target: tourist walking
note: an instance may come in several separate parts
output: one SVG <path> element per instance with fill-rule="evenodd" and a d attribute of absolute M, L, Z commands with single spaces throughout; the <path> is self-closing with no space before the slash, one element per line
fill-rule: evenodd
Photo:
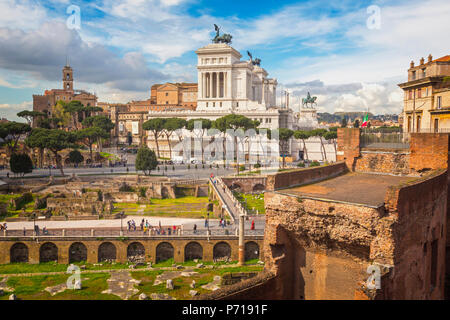
<path fill-rule="evenodd" d="M 256 221 L 252 220 L 251 225 L 251 230 L 255 230 L 255 222 Z"/>
<path fill-rule="evenodd" d="M 193 229 L 193 233 L 196 234 L 197 232 L 197 226 L 198 225 L 194 224 Z"/>

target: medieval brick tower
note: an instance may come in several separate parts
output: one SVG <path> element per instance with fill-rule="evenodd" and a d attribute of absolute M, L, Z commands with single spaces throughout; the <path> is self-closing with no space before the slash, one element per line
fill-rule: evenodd
<path fill-rule="evenodd" d="M 68 91 L 73 91 L 73 71 L 71 67 L 67 65 L 63 68 L 63 90 Z"/>

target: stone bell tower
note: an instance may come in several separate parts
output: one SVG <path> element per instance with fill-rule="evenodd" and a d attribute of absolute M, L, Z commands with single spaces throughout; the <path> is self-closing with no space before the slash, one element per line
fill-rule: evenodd
<path fill-rule="evenodd" d="M 63 75 L 63 89 L 67 91 L 73 91 L 73 71 L 71 67 L 67 64 L 63 69 L 62 71 Z"/>

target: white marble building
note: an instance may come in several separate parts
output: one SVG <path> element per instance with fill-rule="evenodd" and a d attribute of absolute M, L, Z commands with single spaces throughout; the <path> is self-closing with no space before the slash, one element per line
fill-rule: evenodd
<path fill-rule="evenodd" d="M 254 64 L 250 59 L 241 61 L 242 55 L 228 44 L 220 43 L 212 43 L 197 50 L 198 62 L 197 68 L 198 74 L 198 94 L 196 110 L 150 111 L 147 118 L 170 118 L 175 117 L 187 120 L 204 118 L 214 120 L 229 114 L 239 114 L 260 122 L 260 128 L 274 129 L 287 128 L 295 130 L 308 128 L 312 129 L 318 126 L 315 109 L 302 109 L 296 114 L 291 108 L 276 106 L 277 80 L 268 77 L 268 72 L 263 68 Z M 179 141 L 179 135 L 172 135 L 170 149 L 166 137 L 162 136 L 159 140 L 160 156 L 169 158 L 172 149 Z M 311 155 L 310 159 L 319 160 L 323 158 L 318 148 L 321 144 L 314 141 L 311 147 Z M 289 148 L 294 159 L 298 159 L 299 151 L 303 149 L 298 142 L 292 141 Z M 151 133 L 148 133 L 147 143 L 150 148 L 155 148 L 154 138 Z M 183 129 L 181 136 L 187 137 L 193 133 Z M 327 145 L 326 150 L 334 153 L 331 145 Z M 208 145 L 210 138 L 205 138 L 204 144 Z M 256 148 L 256 142 L 251 149 Z M 308 140 L 307 144 L 313 142 Z"/>

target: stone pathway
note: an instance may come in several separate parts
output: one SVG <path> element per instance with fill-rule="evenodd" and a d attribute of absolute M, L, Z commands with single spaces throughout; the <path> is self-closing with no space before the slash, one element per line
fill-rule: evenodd
<path fill-rule="evenodd" d="M 111 272 L 111 277 L 107 280 L 108 284 L 108 289 L 103 291 L 102 293 L 109 294 L 113 294 L 119 296 L 123 300 L 127 300 L 131 297 L 139 292 L 139 290 L 135 288 L 135 284 L 140 284 L 141 281 L 136 279 L 132 278 L 129 272 L 117 272 L 113 271 L 115 272 Z"/>
<path fill-rule="evenodd" d="M 203 289 L 214 291 L 220 289 L 221 280 L 221 276 L 214 276 L 213 281 L 207 284 L 202 286 Z"/>
<path fill-rule="evenodd" d="M 181 277 L 190 277 L 199 273 L 192 270 L 186 270 L 184 271 L 167 271 L 157 276 L 154 282 L 154 286 L 158 285 L 162 283 L 166 283 L 167 280 L 173 280 L 174 278 Z"/>

